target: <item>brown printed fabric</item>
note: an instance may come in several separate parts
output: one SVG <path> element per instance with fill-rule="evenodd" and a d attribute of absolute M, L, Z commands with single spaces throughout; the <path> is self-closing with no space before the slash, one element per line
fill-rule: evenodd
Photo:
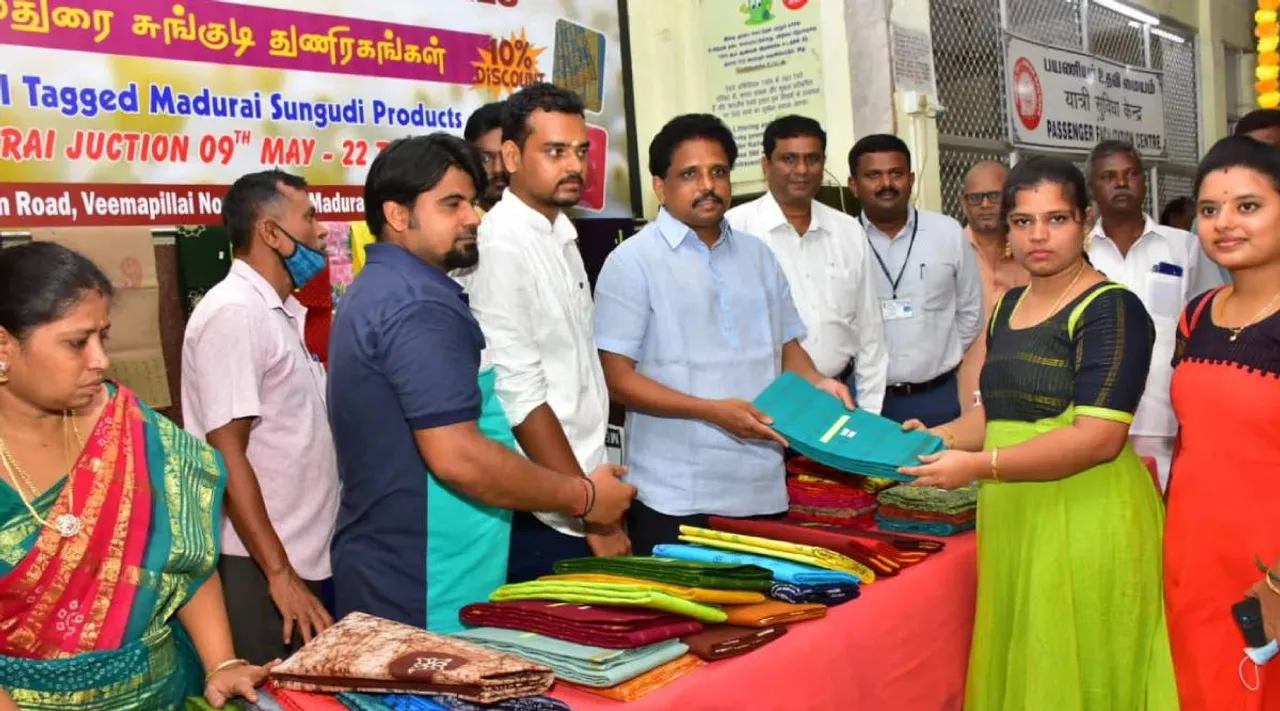
<path fill-rule="evenodd" d="M 323 632 L 272 671 L 272 678 L 280 688 L 314 692 L 422 693 L 452 695 L 471 701 L 489 703 L 542 694 L 552 687 L 554 676 L 550 668 L 451 637 L 436 634 L 411 626 L 359 613 L 352 613 Z"/>
<path fill-rule="evenodd" d="M 736 627 L 725 625 L 709 626 L 699 633 L 683 637 L 681 641 L 687 645 L 692 653 L 705 661 L 716 661 L 744 654 L 759 648 L 779 638 L 786 633 L 787 628 L 783 626 L 776 626 L 759 629 Z"/>

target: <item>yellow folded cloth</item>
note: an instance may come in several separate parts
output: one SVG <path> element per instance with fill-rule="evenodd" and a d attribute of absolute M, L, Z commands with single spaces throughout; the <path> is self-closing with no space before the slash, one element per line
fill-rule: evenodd
<path fill-rule="evenodd" d="M 630 585 L 667 594 L 694 602 L 713 604 L 753 604 L 767 601 L 764 593 L 755 591 L 723 590 L 680 586 L 635 578 L 606 574 L 583 574 L 562 574 L 542 576 L 538 580 L 549 581 L 568 581 L 605 583 L 619 585 Z"/>
<path fill-rule="evenodd" d="M 758 537 L 681 525 L 679 538 L 682 542 L 793 561 L 824 569 L 850 573 L 857 576 L 864 583 L 873 583 L 876 575 L 871 568 L 840 553 L 823 547 L 793 543 Z"/>
<path fill-rule="evenodd" d="M 365 220 L 351 221 L 351 247 L 353 276 L 360 273 L 366 262 L 366 256 L 365 247 L 375 242 L 375 238 L 371 233 Z"/>

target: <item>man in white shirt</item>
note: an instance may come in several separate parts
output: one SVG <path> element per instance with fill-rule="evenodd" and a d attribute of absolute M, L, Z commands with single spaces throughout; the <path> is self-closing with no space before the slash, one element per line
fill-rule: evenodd
<path fill-rule="evenodd" d="M 576 230 L 562 210 L 579 202 L 586 177 L 589 142 L 582 101 L 575 93 L 544 82 L 526 87 L 505 102 L 503 117 L 503 161 L 510 180 L 502 198 L 485 216 L 478 233 L 480 260 L 466 282 L 471 307 L 485 335 L 487 360 L 497 369 L 496 391 L 524 454 L 536 463 L 569 476 L 581 476 L 605 462 L 605 433 L 608 415 L 608 395 L 594 338 L 594 310 L 590 285 L 578 247 Z M 629 554 L 630 544 L 620 524 L 585 531 L 581 521 L 550 513 L 528 514 L 517 512 L 513 520 L 509 574 L 512 583 L 549 574 L 555 560 L 593 555 Z"/>
<path fill-rule="evenodd" d="M 1130 438 L 1138 454 L 1156 459 L 1161 485 L 1167 484 L 1177 425 L 1170 398 L 1172 366 L 1178 320 L 1186 303 L 1193 297 L 1223 282 L 1217 266 L 1208 260 L 1194 234 L 1158 224 L 1142 210 L 1146 194 L 1145 169 L 1135 148 L 1127 142 L 1111 140 L 1099 143 L 1090 155 L 1090 186 L 1100 215 L 1089 235 L 1088 255 L 1093 265 L 1110 279 L 1123 284 L 1140 296 L 1155 325 L 1156 338 L 1145 391 L 1130 429 Z"/>
<path fill-rule="evenodd" d="M 769 189 L 762 197 L 727 211 L 725 218 L 733 228 L 759 237 L 772 249 L 790 285 L 792 297 L 808 332 L 802 343 L 820 373 L 854 385 L 858 407 L 879 413 L 884 397 L 888 360 L 866 235 L 854 218 L 814 200 L 824 180 L 826 133 L 816 120 L 791 114 L 772 121 L 765 129 L 761 164 Z"/>
<path fill-rule="evenodd" d="M 329 547 L 338 516 L 339 488 L 335 448 L 326 413 L 324 367 L 306 348 L 303 336 L 306 309 L 291 293 L 325 269 L 324 228 L 317 222 L 304 179 L 275 170 L 245 175 L 232 185 L 223 201 L 223 219 L 236 258 L 227 277 L 204 296 L 192 313 L 184 335 L 181 380 L 184 427 L 220 451 L 228 473 L 222 555 L 219 564 L 236 655 L 258 665 L 286 656 L 333 622 L 320 599 L 323 582 L 331 578 Z"/>
<path fill-rule="evenodd" d="M 941 214 L 912 208 L 909 203 L 914 183 L 909 148 L 899 138 L 882 133 L 861 138 L 849 153 L 849 188 L 864 206 L 860 218 L 875 265 L 873 270 L 889 355 L 886 395 L 881 414 L 898 421 L 918 419 L 931 428 L 958 418 L 961 409 L 957 370 L 966 350 L 981 331 L 983 316 L 982 287 L 974 253 L 958 221 Z"/>

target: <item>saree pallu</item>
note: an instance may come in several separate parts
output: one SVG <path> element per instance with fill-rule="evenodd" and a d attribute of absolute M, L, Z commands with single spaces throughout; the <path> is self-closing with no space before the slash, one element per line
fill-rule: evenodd
<path fill-rule="evenodd" d="M 68 476 L 31 504 L 48 521 L 69 512 L 82 517 L 82 531 L 68 539 L 35 521 L 12 488 L 0 487 L 0 682 L 21 708 L 96 710 L 181 708 L 185 696 L 201 692 L 204 678 L 195 651 L 175 615 L 213 572 L 219 551 L 217 534 L 225 481 L 222 465 L 214 451 L 138 401 L 130 390 L 110 384 L 110 398 Z"/>

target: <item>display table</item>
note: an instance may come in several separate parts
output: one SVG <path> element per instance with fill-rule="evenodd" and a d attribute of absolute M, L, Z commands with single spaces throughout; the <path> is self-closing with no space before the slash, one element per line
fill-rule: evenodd
<path fill-rule="evenodd" d="M 560 686 L 551 694 L 569 704 L 574 711 L 626 711 L 751 709 L 755 711 L 952 711 L 962 707 L 976 596 L 976 543 L 974 533 L 948 538 L 945 551 L 893 578 L 862 587 L 861 598 L 830 609 L 824 619 L 793 624 L 783 638 L 744 656 L 711 663 L 632 703 L 625 704 Z"/>

